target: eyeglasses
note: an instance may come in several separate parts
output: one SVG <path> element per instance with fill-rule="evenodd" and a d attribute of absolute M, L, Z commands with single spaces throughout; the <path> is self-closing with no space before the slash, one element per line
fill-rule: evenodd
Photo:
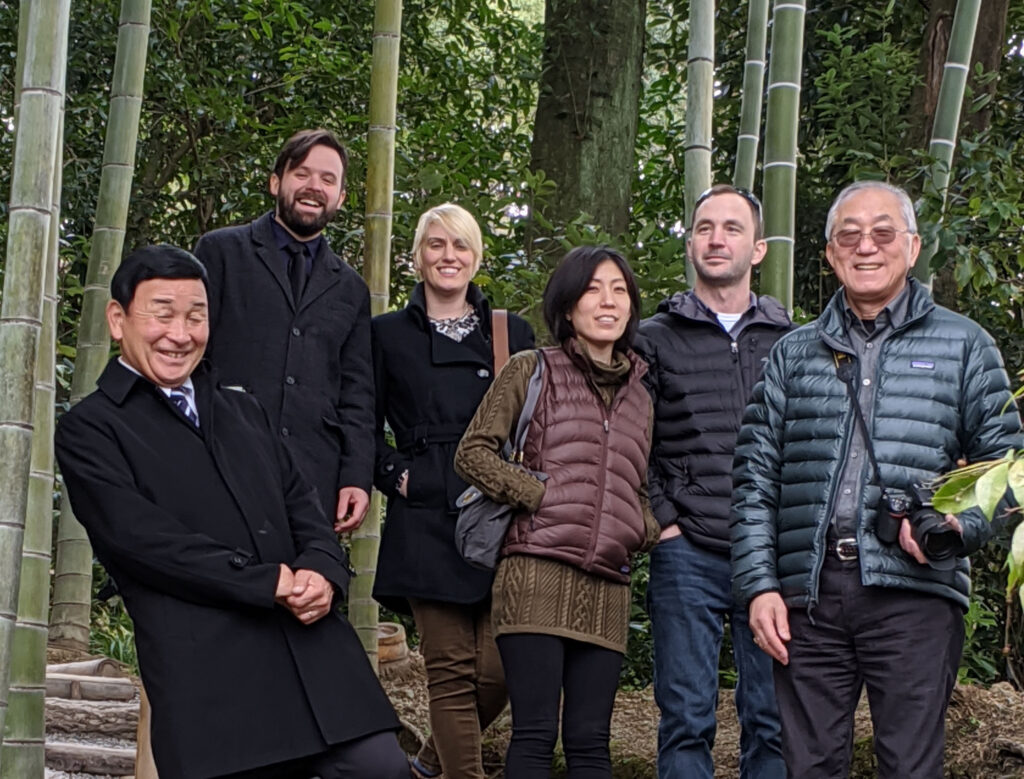
<path fill-rule="evenodd" d="M 702 204 L 712 196 L 728 194 L 735 194 L 745 199 L 750 205 L 754 211 L 757 221 L 760 221 L 762 217 L 762 207 L 760 202 L 754 194 L 745 188 L 734 187 L 727 184 L 718 184 L 706 190 L 700 194 L 695 203 L 691 213 L 696 213 Z"/>
<path fill-rule="evenodd" d="M 845 248 L 853 248 L 858 246 L 864 236 L 868 236 L 877 247 L 891 244 L 899 233 L 912 233 L 913 231 L 905 229 L 899 229 L 888 226 L 877 226 L 866 232 L 853 229 L 841 230 L 834 233 L 832 237 L 836 244 Z"/>

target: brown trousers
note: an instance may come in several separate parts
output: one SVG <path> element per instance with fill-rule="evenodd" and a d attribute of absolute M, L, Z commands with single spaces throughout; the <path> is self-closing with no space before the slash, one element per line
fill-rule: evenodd
<path fill-rule="evenodd" d="M 446 779 L 484 779 L 481 755 L 481 732 L 505 709 L 507 698 L 503 672 L 491 625 L 490 601 L 468 605 L 409 599 L 420 638 L 420 649 L 425 661 L 429 696 L 431 736 L 420 751 L 418 760 L 427 769 L 440 769 Z"/>

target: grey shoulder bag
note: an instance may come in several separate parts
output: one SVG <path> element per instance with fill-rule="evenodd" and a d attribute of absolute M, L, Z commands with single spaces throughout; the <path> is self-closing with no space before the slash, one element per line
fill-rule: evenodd
<path fill-rule="evenodd" d="M 492 570 L 496 567 L 503 542 L 514 513 L 512 505 L 497 502 L 483 494 L 478 488 L 470 486 L 459 497 L 456 502 L 459 513 L 455 528 L 455 543 L 460 554 L 470 564 L 481 569 Z M 524 444 L 541 389 L 544 362 L 542 354 L 537 353 L 537 365 L 530 378 L 524 404 L 517 423 L 513 446 L 507 444 L 502 454 L 508 462 L 525 470 L 522 464 Z M 543 475 L 534 474 L 543 479 Z"/>

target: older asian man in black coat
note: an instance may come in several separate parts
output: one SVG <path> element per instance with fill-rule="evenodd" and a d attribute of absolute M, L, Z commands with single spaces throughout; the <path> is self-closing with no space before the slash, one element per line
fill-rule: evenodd
<path fill-rule="evenodd" d="M 94 392 L 61 418 L 56 437 L 57 455 L 76 515 L 86 528 L 100 560 L 116 580 L 133 621 L 141 673 L 152 704 L 153 749 L 161 779 L 224 777 L 280 778 L 407 777 L 410 770 L 393 731 L 400 725 L 349 623 L 332 608 L 335 595 L 343 596 L 349 577 L 348 566 L 312 490 L 271 428 L 259 402 L 247 393 L 221 388 L 202 358 L 208 334 L 205 274 L 197 259 L 183 250 L 161 245 L 130 254 L 114 276 L 107 322 L 122 354 L 108 365 Z"/>
<path fill-rule="evenodd" d="M 281 149 L 268 185 L 276 201 L 275 209 L 249 224 L 216 230 L 201 237 L 194 252 L 207 268 L 210 288 L 211 336 L 208 356 L 224 384 L 241 387 L 257 396 L 266 409 L 272 424 L 300 468 L 317 488 L 325 512 L 339 531 L 353 530 L 362 521 L 369 503 L 374 457 L 374 391 L 370 339 L 369 291 L 360 276 L 331 250 L 321 232 L 344 201 L 347 152 L 334 136 L 326 130 L 307 130 L 294 134 Z"/>

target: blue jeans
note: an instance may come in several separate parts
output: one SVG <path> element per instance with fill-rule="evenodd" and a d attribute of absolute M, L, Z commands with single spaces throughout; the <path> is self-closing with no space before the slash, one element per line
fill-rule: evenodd
<path fill-rule="evenodd" d="M 725 616 L 730 618 L 735 664 L 738 675 L 735 699 L 741 728 L 740 776 L 744 779 L 786 779 L 786 767 L 782 757 L 779 718 L 775 699 L 771 658 L 754 645 L 745 610 L 735 606 L 731 592 L 730 557 L 694 545 L 684 534 L 658 544 L 650 553 L 650 577 L 647 594 L 653 636 L 655 698 L 661 712 L 658 740 L 658 779 L 713 779 L 712 749 L 715 740 L 718 693 L 718 666 Z"/>

